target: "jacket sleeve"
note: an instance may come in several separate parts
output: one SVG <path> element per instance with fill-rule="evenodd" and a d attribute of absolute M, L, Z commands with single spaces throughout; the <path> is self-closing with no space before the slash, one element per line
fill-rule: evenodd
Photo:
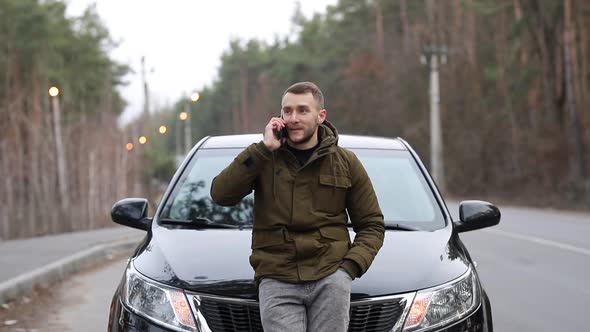
<path fill-rule="evenodd" d="M 267 148 L 265 144 L 262 142 L 252 144 L 243 151 L 218 175 L 213 179 L 210 193 L 213 200 L 218 204 L 224 206 L 231 206 L 239 203 L 241 199 L 250 193 L 254 188 L 255 179 L 260 173 L 263 164 L 272 159 L 272 152 Z"/>
<path fill-rule="evenodd" d="M 347 152 L 350 154 L 349 159 L 350 171 L 352 179 L 352 184 L 347 195 L 346 201 L 348 213 L 356 235 L 350 249 L 344 259 L 348 259 L 354 261 L 360 269 L 360 276 L 366 272 L 383 243 L 385 232 L 384 221 L 382 212 L 379 206 L 378 201 L 369 177 L 359 159 L 351 152 Z"/>

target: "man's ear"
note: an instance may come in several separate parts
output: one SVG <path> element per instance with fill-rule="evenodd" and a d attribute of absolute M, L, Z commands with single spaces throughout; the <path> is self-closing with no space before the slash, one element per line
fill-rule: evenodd
<path fill-rule="evenodd" d="M 327 116 L 327 111 L 326 109 L 322 109 L 319 111 L 318 120 L 319 118 L 319 123 L 323 123 L 325 120 Z"/>

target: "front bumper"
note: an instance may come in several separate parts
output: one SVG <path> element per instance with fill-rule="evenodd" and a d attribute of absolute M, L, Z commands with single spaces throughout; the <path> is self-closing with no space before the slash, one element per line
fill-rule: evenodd
<path fill-rule="evenodd" d="M 168 332 L 172 331 L 145 319 L 132 312 L 122 305 L 119 298 L 113 304 L 110 315 L 108 332 Z M 489 311 L 489 303 L 486 298 L 477 310 L 467 317 L 449 326 L 434 330 L 431 332 L 493 332 L 491 323 L 491 319 Z"/>

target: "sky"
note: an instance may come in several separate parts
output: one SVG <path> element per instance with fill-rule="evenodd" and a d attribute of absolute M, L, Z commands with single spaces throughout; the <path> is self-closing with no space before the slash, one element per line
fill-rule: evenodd
<path fill-rule="evenodd" d="M 149 87 L 151 108 L 170 104 L 184 94 L 188 95 L 213 82 L 216 76 L 222 53 L 228 49 L 230 40 L 237 37 L 243 40 L 254 38 L 272 42 L 276 36 L 294 36 L 291 20 L 297 1 L 293 0 L 108 0 L 67 0 L 69 16 L 79 16 L 89 5 L 96 4 L 97 12 L 109 30 L 114 40 L 120 45 L 109 53 L 115 60 L 130 65 L 134 72 L 124 78 L 129 84 L 120 89 L 123 97 L 129 103 L 120 120 L 125 123 L 140 114 L 143 107 L 143 91 L 141 79 L 141 57 L 145 56 L 147 80 Z M 303 14 L 309 18 L 315 13 L 324 13 L 328 5 L 335 4 L 338 0 L 299 0 Z"/>

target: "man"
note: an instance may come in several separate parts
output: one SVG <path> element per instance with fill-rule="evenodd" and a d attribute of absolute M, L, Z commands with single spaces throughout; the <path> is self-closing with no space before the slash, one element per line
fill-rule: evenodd
<path fill-rule="evenodd" d="M 383 216 L 369 178 L 361 163 L 353 153 L 338 146 L 338 134 L 336 128 L 327 121 L 323 94 L 315 84 L 301 81 L 286 89 L 282 99 L 281 118 L 273 117 L 265 127 L 263 141 L 251 145 L 242 152 L 212 181 L 211 196 L 219 205 L 235 205 L 254 189 L 255 196 L 251 262 L 259 288 L 260 309 L 263 328 L 266 332 L 309 331 L 346 331 L 348 327 L 350 303 L 351 281 L 366 272 L 383 243 L 384 233 Z M 352 245 L 349 238 L 347 210 L 356 235 Z"/>

